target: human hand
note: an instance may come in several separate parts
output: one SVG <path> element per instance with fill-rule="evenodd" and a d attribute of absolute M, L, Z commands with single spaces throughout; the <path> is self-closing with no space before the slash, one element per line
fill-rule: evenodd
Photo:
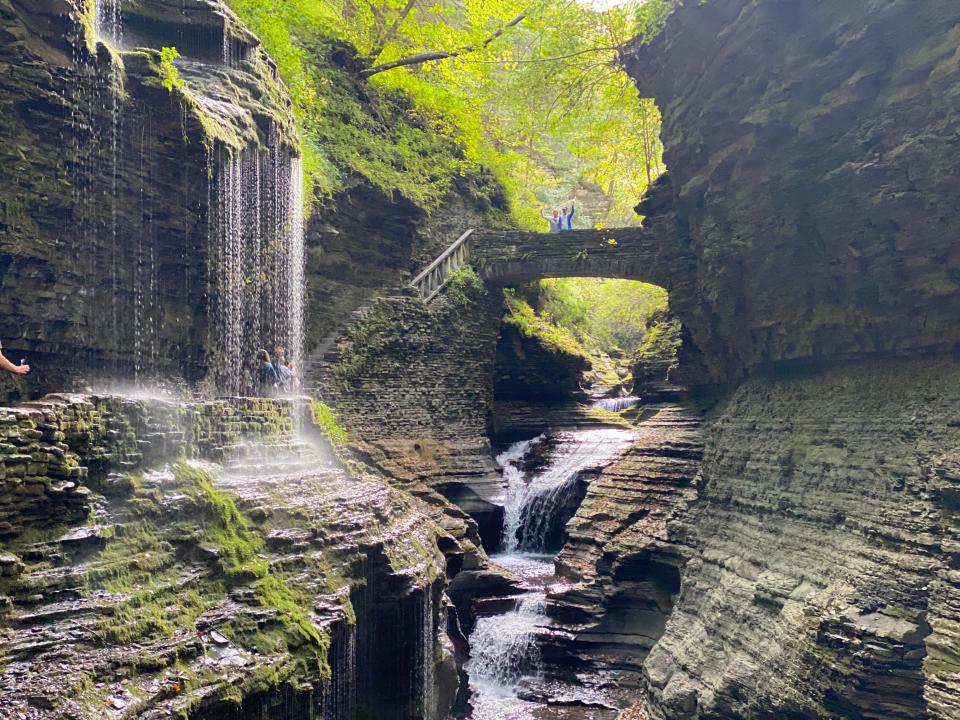
<path fill-rule="evenodd" d="M 30 372 L 30 365 L 22 364 L 15 367 L 14 373 L 20 375 L 25 375 Z"/>

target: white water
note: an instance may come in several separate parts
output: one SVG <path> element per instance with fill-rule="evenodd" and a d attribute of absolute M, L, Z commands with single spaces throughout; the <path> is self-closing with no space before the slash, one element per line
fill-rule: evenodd
<path fill-rule="evenodd" d="M 472 655 L 467 668 L 474 687 L 489 694 L 513 696 L 511 688 L 523 675 L 539 675 L 541 668 L 540 652 L 536 642 L 535 631 L 538 626 L 546 624 L 546 594 L 542 591 L 529 593 L 519 600 L 515 609 L 502 615 L 479 618 L 471 635 Z"/>
<path fill-rule="evenodd" d="M 515 696 L 522 678 L 539 676 L 542 672 L 542 660 L 537 639 L 537 631 L 550 623 L 546 613 L 546 584 L 553 574 L 553 559 L 550 555 L 519 553 L 494 555 L 491 559 L 524 578 L 528 592 L 516 601 L 513 609 L 503 614 L 478 618 L 470 636 L 471 658 L 465 666 L 473 693 L 471 702 L 474 709 L 471 720 L 511 720 L 530 717 L 525 711 L 529 711 L 530 705 Z"/>
<path fill-rule="evenodd" d="M 212 180 L 209 273 L 210 278 L 212 371 L 217 389 L 230 395 L 253 391 L 256 369 L 255 354 L 259 348 L 267 349 L 272 358 L 276 344 L 285 346 L 287 364 L 301 368 L 305 298 L 302 164 L 272 131 L 270 147 L 265 151 L 250 149 L 239 152 L 222 149 L 215 154 Z"/>
<path fill-rule="evenodd" d="M 504 512 L 503 545 L 506 552 L 516 552 L 519 543 L 517 536 L 520 526 L 521 516 L 527 493 L 527 479 L 520 466 L 524 458 L 530 450 L 544 439 L 542 435 L 533 439 L 517 442 L 513 444 L 496 458 L 497 462 L 502 469 L 502 475 L 505 487 L 503 498 Z"/>
<path fill-rule="evenodd" d="M 501 499 L 505 508 L 504 535 L 505 553 L 492 556 L 492 560 L 522 578 L 525 592 L 509 611 L 498 615 L 479 617 L 470 636 L 471 659 L 466 665 L 472 691 L 473 720 L 540 720 L 568 718 L 579 720 L 612 717 L 608 712 L 576 707 L 555 708 L 517 697 L 520 690 L 545 674 L 537 636 L 551 624 L 546 612 L 546 595 L 564 581 L 554 577 L 553 555 L 532 551 L 545 544 L 547 532 L 555 525 L 568 497 L 564 491 L 570 489 L 583 471 L 605 466 L 633 441 L 634 435 L 630 430 L 604 428 L 559 433 L 545 463 L 536 471 L 525 473 L 522 469 L 526 455 L 549 440 L 543 436 L 513 444 L 496 459 L 503 469 L 505 489 Z"/>
<path fill-rule="evenodd" d="M 625 397 L 605 398 L 597 400 L 594 404 L 599 407 L 610 412 L 620 412 L 636 405 L 640 402 L 640 398 L 635 396 L 623 396 Z"/>
<path fill-rule="evenodd" d="M 601 467 L 631 443 L 634 434 L 628 430 L 603 428 L 559 433 L 559 445 L 553 449 L 546 466 L 528 475 L 522 471 L 523 458 L 544 440 L 544 436 L 513 444 L 496 459 L 502 468 L 505 487 L 502 499 L 505 511 L 503 546 L 507 553 L 522 550 L 540 552 L 545 550 L 550 529 L 582 472 L 589 469 Z"/>
<path fill-rule="evenodd" d="M 94 10 L 94 30 L 97 38 L 110 43 L 113 47 L 118 48 L 122 46 L 123 32 L 121 0 L 96 0 Z"/>

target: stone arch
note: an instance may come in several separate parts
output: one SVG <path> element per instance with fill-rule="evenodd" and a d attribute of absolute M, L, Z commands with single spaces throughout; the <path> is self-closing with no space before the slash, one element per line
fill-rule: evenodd
<path fill-rule="evenodd" d="M 522 231 L 476 231 L 471 239 L 473 260 L 484 280 L 493 285 L 509 285 L 556 277 L 597 277 L 638 280 L 663 285 L 659 243 L 655 232 L 645 228 L 613 228 L 608 230 L 576 230 L 550 234 Z"/>

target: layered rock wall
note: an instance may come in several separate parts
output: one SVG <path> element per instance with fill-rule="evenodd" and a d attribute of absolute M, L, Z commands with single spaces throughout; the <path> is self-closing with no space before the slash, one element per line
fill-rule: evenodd
<path fill-rule="evenodd" d="M 443 600 L 447 562 L 438 545 L 456 558 L 458 545 L 442 528 L 442 514 L 373 476 L 348 472 L 317 439 L 301 404 L 268 399 L 184 405 L 159 401 L 55 396 L 25 408 L 4 409 L 7 442 L 30 441 L 34 455 L 63 453 L 82 485 L 60 493 L 86 498 L 88 514 L 68 514 L 51 505 L 50 488 L 63 484 L 57 464 L 35 457 L 26 481 L 7 475 L 2 498 L 26 485 L 48 490 L 26 496 L 35 509 L 5 507 L 5 518 L 24 532 L 6 532 L 0 560 L 0 707 L 21 718 L 103 718 L 105 712 L 142 717 L 180 716 L 204 720 L 270 717 L 279 720 L 380 718 L 439 720 L 452 705 L 458 684 Z"/>
<path fill-rule="evenodd" d="M 242 441 L 291 437 L 296 419 L 305 414 L 305 408 L 265 399 L 242 399 L 187 405 L 171 402 L 147 403 L 113 397 L 54 395 L 6 409 L 0 420 L 0 464 L 3 468 L 0 483 L 0 537 L 8 539 L 52 522 L 85 520 L 94 502 L 87 480 L 91 466 L 95 473 L 113 465 L 121 470 L 180 455 L 220 460 Z"/>
<path fill-rule="evenodd" d="M 66 389 L 93 378 L 145 379 L 157 375 L 194 381 L 204 378 L 229 343 L 210 320 L 234 293 L 236 278 L 217 277 L 215 267 L 227 267 L 234 205 L 260 201 L 242 194 L 263 186 L 263 208 L 256 208 L 267 240 L 286 208 L 271 212 L 268 201 L 276 184 L 274 164 L 288 166 L 298 152 L 288 102 L 271 61 L 220 2 L 201 0 L 191 2 L 125 3 L 122 21 L 127 37 L 95 38 L 92 3 L 68 0 L 37 4 L 10 0 L 0 5 L 0 61 L 7 69 L 0 84 L 4 121 L 0 134 L 0 271 L 3 344 L 15 361 L 24 356 L 36 370 L 24 384 L 8 389 L 21 395 Z M 177 45 L 183 56 L 173 69 L 161 67 L 159 49 Z M 236 208 L 246 226 L 253 211 Z M 248 273 L 247 292 L 261 282 Z"/>
<path fill-rule="evenodd" d="M 668 242 L 689 259 L 687 272 L 664 276 L 672 304 L 688 331 L 687 378 L 696 383 L 728 382 L 763 364 L 887 353 L 914 354 L 951 350 L 960 339 L 956 318 L 960 312 L 960 257 L 955 240 L 960 230 L 956 199 L 960 176 L 952 159 L 957 153 L 960 9 L 951 0 L 804 4 L 774 0 L 719 0 L 706 3 L 684 2 L 654 41 L 629 48 L 623 56 L 643 95 L 655 97 L 662 111 L 665 160 L 672 177 L 676 237 Z M 640 212 L 663 204 L 657 197 Z"/>
<path fill-rule="evenodd" d="M 624 57 L 643 94 L 656 97 L 664 116 L 663 135 L 671 181 L 641 205 L 673 216 L 672 231 L 662 236 L 686 270 L 664 275 L 672 308 L 684 325 L 680 372 L 692 385 L 724 385 L 729 393 L 704 428 L 704 457 L 694 506 L 668 523 L 663 535 L 680 571 L 679 593 L 662 634 L 643 664 L 653 718 L 944 718 L 957 716 L 958 662 L 955 627 L 953 494 L 956 433 L 957 318 L 960 301 L 956 164 L 949 159 L 957 150 L 960 10 L 951 2 L 790 3 L 773 0 L 720 0 L 682 3 L 655 39 L 629 47 Z"/>
<path fill-rule="evenodd" d="M 463 294 L 444 293 L 428 305 L 413 294 L 380 298 L 352 324 L 326 359 L 321 376 L 320 395 L 334 407 L 368 459 L 401 483 L 423 483 L 440 491 L 479 521 L 483 537 L 499 538 L 499 510 L 490 502 L 500 487 L 488 437 L 488 427 L 493 404 L 493 379 L 496 344 L 503 307 L 499 294 L 481 290 Z"/>
<path fill-rule="evenodd" d="M 858 365 L 805 375 L 758 378 L 741 385 L 723 411 L 708 425 L 696 506 L 666 533 L 674 552 L 686 559 L 681 591 L 663 636 L 646 659 L 645 672 L 652 698 L 652 718 L 806 717 L 951 718 L 958 714 L 957 589 L 955 573 L 955 469 L 960 430 L 958 421 L 960 366 L 953 360 Z"/>
<path fill-rule="evenodd" d="M 317 384 L 324 355 L 332 349 L 356 310 L 368 307 L 378 296 L 394 293 L 468 229 L 503 224 L 506 207 L 502 192 L 492 179 L 482 176 L 470 176 L 454 186 L 441 203 L 441 207 L 428 214 L 420 207 L 400 197 L 389 198 L 366 183 L 357 183 L 332 198 L 328 208 L 319 208 L 312 215 L 307 228 L 307 271 L 310 300 L 306 338 L 310 361 L 307 371 L 311 384 Z"/>
<path fill-rule="evenodd" d="M 617 683 L 629 693 L 639 693 L 641 665 L 647 653 L 661 636 L 679 589 L 685 558 L 670 537 L 671 526 L 698 501 L 696 478 L 702 453 L 701 418 L 692 410 L 675 405 L 645 407 L 646 418 L 637 428 L 636 443 L 589 483 L 585 498 L 566 527 L 567 540 L 556 559 L 557 573 L 571 582 L 549 594 L 548 613 L 566 632 L 550 650 L 567 662 L 620 671 Z"/>

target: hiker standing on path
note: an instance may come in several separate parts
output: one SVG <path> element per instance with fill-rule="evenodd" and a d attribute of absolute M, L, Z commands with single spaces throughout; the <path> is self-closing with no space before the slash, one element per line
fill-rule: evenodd
<path fill-rule="evenodd" d="M 572 200 L 571 205 L 572 206 L 568 214 L 565 207 L 563 210 L 564 225 L 562 229 L 572 230 L 572 219 L 574 215 L 575 209 L 574 204 Z"/>

